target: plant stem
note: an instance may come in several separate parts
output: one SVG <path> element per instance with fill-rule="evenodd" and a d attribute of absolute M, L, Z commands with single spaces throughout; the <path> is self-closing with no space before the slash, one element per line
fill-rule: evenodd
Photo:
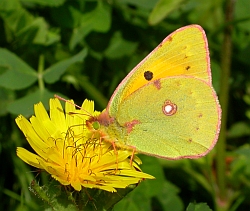
<path fill-rule="evenodd" d="M 217 153 L 216 160 L 217 168 L 218 190 L 217 198 L 215 203 L 216 203 L 217 210 L 226 210 L 229 206 L 229 200 L 227 196 L 228 195 L 226 187 L 226 148 L 227 114 L 228 109 L 229 87 L 230 70 L 231 64 L 232 47 L 232 43 L 231 36 L 233 27 L 230 23 L 233 19 L 233 13 L 235 0 L 227 0 L 226 3 L 225 22 L 226 26 L 224 32 L 224 38 L 222 46 L 221 69 L 220 88 L 219 99 L 221 104 L 222 112 L 222 117 L 221 130 L 219 140 L 217 146 Z"/>
<path fill-rule="evenodd" d="M 43 79 L 44 63 L 44 56 L 43 54 L 39 56 L 38 69 L 38 82 L 39 88 L 42 92 L 45 88 Z"/>

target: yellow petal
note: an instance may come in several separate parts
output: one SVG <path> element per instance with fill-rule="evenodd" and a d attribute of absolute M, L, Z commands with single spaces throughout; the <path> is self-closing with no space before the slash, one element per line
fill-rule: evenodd
<path fill-rule="evenodd" d="M 38 159 L 37 161 L 38 156 L 21 147 L 17 147 L 17 156 L 22 159 L 22 160 L 28 164 L 37 168 L 41 169 L 42 167 L 38 161 Z"/>
<path fill-rule="evenodd" d="M 52 122 L 62 131 L 67 131 L 68 128 L 67 127 L 65 119 L 64 111 L 61 105 L 61 104 L 57 98 L 53 99 L 50 99 L 50 117 Z"/>

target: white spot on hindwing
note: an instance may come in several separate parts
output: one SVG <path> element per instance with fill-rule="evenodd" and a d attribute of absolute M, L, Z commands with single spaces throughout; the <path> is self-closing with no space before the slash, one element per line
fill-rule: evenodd
<path fill-rule="evenodd" d="M 162 105 L 162 109 L 163 113 L 167 116 L 171 116 L 174 115 L 177 111 L 177 105 L 173 103 L 169 100 L 166 100 L 164 103 L 163 107 Z"/>

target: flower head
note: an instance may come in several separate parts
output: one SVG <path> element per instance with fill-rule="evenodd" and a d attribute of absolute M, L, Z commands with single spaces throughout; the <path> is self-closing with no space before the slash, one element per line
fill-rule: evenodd
<path fill-rule="evenodd" d="M 115 192 L 117 188 L 124 188 L 131 184 L 135 184 L 146 178 L 152 179 L 153 177 L 141 171 L 138 165 L 142 161 L 135 155 L 131 166 L 130 161 L 133 152 L 129 150 L 114 148 L 110 142 L 107 142 L 101 138 L 99 133 L 88 130 L 85 124 L 86 120 L 91 116 L 99 115 L 100 113 L 94 111 L 94 102 L 85 100 L 82 105 L 82 109 L 76 109 L 73 102 L 66 102 L 64 111 L 58 99 L 50 99 L 50 114 L 49 116 L 42 103 L 39 103 L 34 106 L 35 116 L 32 116 L 29 121 L 20 114 L 16 119 L 17 126 L 21 129 L 30 145 L 34 150 L 36 154 L 32 153 L 25 149 L 20 147 L 17 148 L 17 155 L 25 162 L 37 168 L 45 170 L 55 179 L 64 185 L 71 185 L 75 190 L 80 191 L 82 187 L 93 188 L 97 188 L 108 191 Z"/>

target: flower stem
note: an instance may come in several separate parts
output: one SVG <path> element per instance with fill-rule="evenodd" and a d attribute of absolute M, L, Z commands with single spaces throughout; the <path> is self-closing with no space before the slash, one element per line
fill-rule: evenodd
<path fill-rule="evenodd" d="M 44 91 L 45 88 L 43 79 L 44 63 L 44 56 L 42 53 L 39 57 L 38 70 L 38 81 L 39 89 L 42 91 Z"/>
<path fill-rule="evenodd" d="M 233 13 L 235 0 L 228 0 L 226 4 L 226 11 L 225 24 L 226 24 L 224 32 L 224 40 L 222 45 L 221 70 L 220 89 L 219 98 L 222 109 L 222 117 L 221 130 L 219 140 L 217 146 L 217 153 L 216 158 L 217 170 L 218 188 L 218 192 L 217 196 L 216 203 L 217 210 L 226 210 L 229 205 L 229 200 L 227 196 L 226 179 L 226 136 L 227 114 L 228 109 L 229 87 L 230 69 L 231 65 L 232 45 L 232 37 L 231 39 L 233 27 L 231 23 L 233 19 Z"/>

